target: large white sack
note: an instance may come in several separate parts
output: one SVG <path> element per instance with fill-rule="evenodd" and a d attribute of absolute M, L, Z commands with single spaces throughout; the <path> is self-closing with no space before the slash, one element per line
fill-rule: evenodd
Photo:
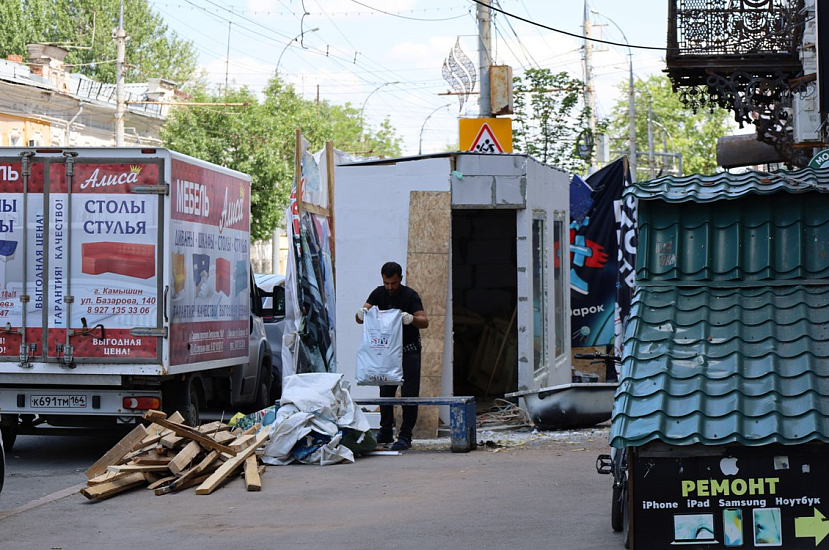
<path fill-rule="evenodd" d="M 401 385 L 403 381 L 402 356 L 402 313 L 400 309 L 379 310 L 376 306 L 368 309 L 364 316 L 362 337 L 356 358 L 355 378 L 358 385 L 370 385 L 374 386 L 389 385 Z"/>

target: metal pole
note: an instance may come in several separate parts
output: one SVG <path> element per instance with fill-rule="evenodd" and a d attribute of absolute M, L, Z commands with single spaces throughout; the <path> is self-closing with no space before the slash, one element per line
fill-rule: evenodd
<path fill-rule="evenodd" d="M 635 113 L 635 94 L 632 50 L 624 32 L 613 20 L 602 14 L 597 11 L 593 10 L 593 13 L 601 15 L 618 29 L 628 47 L 629 53 L 629 99 L 628 114 L 629 118 L 628 155 L 629 166 L 631 174 L 631 182 L 637 182 L 637 155 L 636 136 Z"/>
<path fill-rule="evenodd" d="M 228 21 L 228 36 L 227 41 L 226 62 L 225 85 L 225 93 L 227 93 L 228 87 L 229 61 L 230 46 L 231 34 L 232 18 L 233 12 L 233 6 L 231 6 L 231 10 L 230 18 Z"/>
<path fill-rule="evenodd" d="M 629 54 L 630 59 L 629 66 L 630 70 L 629 77 L 629 111 L 628 115 L 629 119 L 629 149 L 628 153 L 629 157 L 629 163 L 631 174 L 631 182 L 637 182 L 637 166 L 636 153 L 637 155 L 636 138 L 635 109 L 634 82 L 633 63 L 633 56 L 631 51 Z"/>
<path fill-rule="evenodd" d="M 652 98 L 649 96 L 648 111 L 648 148 L 649 154 L 648 158 L 649 172 L 649 176 L 652 180 L 655 176 L 654 149 L 652 114 Z"/>
<path fill-rule="evenodd" d="M 315 32 L 319 30 L 319 28 L 314 28 L 299 34 L 287 43 L 280 54 L 275 68 L 275 72 L 278 76 L 279 72 L 279 68 L 281 61 L 282 57 L 288 48 L 291 44 L 299 39 L 304 34 L 309 34 Z"/>
<path fill-rule="evenodd" d="M 124 79 L 125 49 L 126 33 L 124 29 L 124 0 L 120 0 L 119 25 L 115 35 L 117 51 L 116 58 L 116 96 L 115 135 L 116 147 L 124 147 L 124 128 L 125 106 L 125 86 Z"/>
<path fill-rule="evenodd" d="M 596 120 L 596 111 L 592 59 L 593 45 L 590 39 L 592 35 L 592 23 L 589 16 L 589 10 L 587 0 L 584 3 L 584 33 L 585 37 L 584 46 L 584 61 L 585 89 L 584 94 L 586 107 L 590 109 L 589 122 L 588 121 L 591 139 L 595 140 Z M 595 152 L 591 156 L 589 172 L 591 173 L 595 171 L 597 165 Z"/>
<path fill-rule="evenodd" d="M 361 126 L 361 142 L 364 134 L 363 132 L 363 128 L 365 125 L 363 119 L 363 115 L 365 107 L 370 97 L 376 92 L 380 89 L 388 85 L 400 84 L 398 80 L 393 82 L 387 82 L 380 85 L 371 91 L 364 101 L 362 105 L 360 110 L 360 114 L 359 118 Z"/>
<path fill-rule="evenodd" d="M 425 126 L 428 121 L 438 110 L 452 106 L 451 104 L 447 104 L 439 107 L 433 110 L 426 118 L 423 123 L 420 131 L 419 144 L 418 155 L 422 155 L 422 135 L 424 131 Z"/>
<path fill-rule="evenodd" d="M 491 116 L 491 105 L 490 72 L 489 68 L 491 64 L 491 19 L 490 0 L 483 0 L 477 4 L 477 16 L 479 31 L 479 67 L 480 79 L 479 102 L 479 117 L 485 118 Z"/>

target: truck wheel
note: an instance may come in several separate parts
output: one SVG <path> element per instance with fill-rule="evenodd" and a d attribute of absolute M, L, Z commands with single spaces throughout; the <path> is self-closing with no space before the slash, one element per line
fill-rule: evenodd
<path fill-rule="evenodd" d="M 184 417 L 185 424 L 195 427 L 200 426 L 200 401 L 196 378 L 189 377 L 183 381 L 167 382 L 162 389 L 162 394 L 164 405 L 164 410 L 169 416 L 177 411 Z"/>
<path fill-rule="evenodd" d="M 186 424 L 193 427 L 198 427 L 200 424 L 200 403 L 198 387 L 195 378 L 191 378 L 187 383 L 186 400 L 185 405 L 180 413 L 184 416 Z"/>
<path fill-rule="evenodd" d="M 272 382 L 273 377 L 270 367 L 264 366 L 260 373 L 256 396 L 253 404 L 254 412 L 266 408 L 272 404 L 273 404 L 270 400 Z"/>
<path fill-rule="evenodd" d="M 0 434 L 2 434 L 2 441 L 6 452 L 11 451 L 15 443 L 18 434 L 18 430 L 17 426 L 0 426 Z"/>

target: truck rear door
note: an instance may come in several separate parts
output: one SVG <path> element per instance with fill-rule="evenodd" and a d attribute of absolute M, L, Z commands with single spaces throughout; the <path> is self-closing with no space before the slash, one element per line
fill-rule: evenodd
<path fill-rule="evenodd" d="M 0 155 L 0 357 L 11 358 L 25 368 L 40 364 L 48 371 L 58 366 L 75 368 L 100 363 L 160 363 L 160 329 L 162 324 L 159 309 L 162 230 L 160 224 L 162 203 L 157 191 L 163 172 L 163 161 L 157 158 L 115 157 L 101 149 L 97 156 L 94 150 L 77 152 L 20 150 Z"/>

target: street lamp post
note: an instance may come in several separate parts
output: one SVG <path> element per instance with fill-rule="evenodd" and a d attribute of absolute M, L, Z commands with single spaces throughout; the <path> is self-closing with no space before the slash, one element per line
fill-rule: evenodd
<path fill-rule="evenodd" d="M 370 97 L 379 90 L 384 87 L 389 85 L 400 84 L 396 81 L 394 82 L 386 82 L 381 84 L 371 91 L 366 98 L 363 103 L 361 107 L 360 114 L 360 119 L 362 122 L 365 107 Z"/>
<path fill-rule="evenodd" d="M 449 107 L 453 104 L 449 103 L 441 106 L 433 110 L 426 118 L 423 123 L 420 131 L 419 144 L 418 155 L 422 155 L 422 137 L 425 126 L 428 121 L 438 110 Z"/>
<path fill-rule="evenodd" d="M 618 29 L 628 47 L 629 53 L 629 104 L 628 106 L 629 110 L 628 114 L 629 122 L 629 148 L 628 152 L 631 177 L 632 182 L 636 181 L 637 160 L 636 159 L 636 137 L 635 114 L 634 87 L 633 56 L 628 39 L 622 29 L 611 19 L 595 10 L 591 10 L 594 14 L 601 15 Z"/>
<path fill-rule="evenodd" d="M 360 138 L 362 142 L 364 134 L 363 130 L 365 125 L 363 119 L 363 115 L 365 107 L 370 97 L 379 90 L 384 87 L 390 85 L 399 84 L 399 81 L 392 82 L 386 82 L 381 84 L 371 91 L 366 98 L 363 103 L 360 110 L 360 114 L 359 118 L 361 126 Z"/>
<path fill-rule="evenodd" d="M 315 32 L 320 29 L 317 27 L 301 33 L 297 35 L 287 43 L 280 54 L 277 62 L 275 71 L 278 76 L 280 63 L 282 57 L 290 45 L 298 40 L 302 36 L 305 34 L 309 34 Z"/>

